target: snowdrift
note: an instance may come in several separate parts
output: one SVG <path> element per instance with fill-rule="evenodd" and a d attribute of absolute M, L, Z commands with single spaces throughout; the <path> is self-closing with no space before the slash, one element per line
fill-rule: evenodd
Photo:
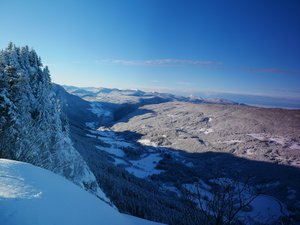
<path fill-rule="evenodd" d="M 86 191 L 75 185 L 64 178 L 44 169 L 32 165 L 27 163 L 20 162 L 4 159 L 0 159 L 0 224 L 11 225 L 66 225 L 70 224 L 75 225 L 134 225 L 158 225 L 158 223 L 152 222 L 127 215 L 119 213 L 118 211 Z"/>

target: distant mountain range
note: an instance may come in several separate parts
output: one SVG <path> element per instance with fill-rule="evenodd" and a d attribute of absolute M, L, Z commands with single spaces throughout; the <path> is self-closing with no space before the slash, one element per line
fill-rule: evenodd
<path fill-rule="evenodd" d="M 174 101 L 188 102 L 195 103 L 203 103 L 218 104 L 239 105 L 241 104 L 227 99 L 221 98 L 205 98 L 193 96 L 189 96 L 187 97 L 168 93 L 150 92 L 146 92 L 136 89 L 130 89 L 122 90 L 115 88 L 109 89 L 111 88 L 105 88 L 101 87 L 97 88 L 93 87 L 78 87 L 72 86 L 62 85 L 66 91 L 72 94 L 82 98 L 90 101 L 107 102 L 122 104 L 127 103 L 142 102 L 146 100 L 147 104 L 150 99 L 158 101 L 154 103 Z"/>
<path fill-rule="evenodd" d="M 93 87 L 77 87 L 73 86 L 61 85 L 70 93 L 89 100 L 108 101 L 120 102 L 119 96 L 123 96 L 121 99 L 125 100 L 124 96 L 147 97 L 154 96 L 162 98 L 168 101 L 180 101 L 196 103 L 232 104 L 241 105 L 247 105 L 270 108 L 275 108 L 300 109 L 300 102 L 299 98 L 295 97 L 266 96 L 262 95 L 246 94 L 231 93 L 205 92 L 197 92 L 193 93 L 189 96 L 184 96 L 184 94 L 175 94 L 152 92 L 147 92 L 136 89 L 132 89 L 122 90 L 115 88 L 105 88 L 101 87 L 97 88 Z"/>

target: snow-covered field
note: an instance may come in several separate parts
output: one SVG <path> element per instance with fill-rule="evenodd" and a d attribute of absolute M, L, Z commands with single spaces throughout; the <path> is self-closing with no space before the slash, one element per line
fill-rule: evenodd
<path fill-rule="evenodd" d="M 125 155 L 124 151 L 118 148 L 112 148 L 114 147 L 110 148 L 100 146 L 96 146 L 97 148 L 98 149 L 106 152 L 115 156 L 122 157 L 126 156 Z"/>
<path fill-rule="evenodd" d="M 158 174 L 163 171 L 155 168 L 159 162 L 162 158 L 159 153 L 151 153 L 142 155 L 139 159 L 134 160 L 126 158 L 126 155 L 123 148 L 129 147 L 133 147 L 132 144 L 127 142 L 122 138 L 118 136 L 113 132 L 109 130 L 102 128 L 97 129 L 99 130 L 90 130 L 92 134 L 85 134 L 91 138 L 98 138 L 102 141 L 111 147 L 96 146 L 96 148 L 109 154 L 113 157 L 116 165 L 122 165 L 130 173 L 137 177 L 142 178 L 146 178 L 154 174 Z M 137 142 L 147 146 L 158 147 L 149 140 L 144 140 L 142 139 Z"/>
<path fill-rule="evenodd" d="M 148 139 L 141 139 L 137 141 L 139 142 L 138 143 L 142 144 L 143 145 L 155 147 L 159 146 L 157 144 Z"/>
<path fill-rule="evenodd" d="M 129 161 L 133 164 L 130 166 L 125 168 L 127 171 L 131 173 L 137 177 L 141 178 L 145 178 L 149 176 L 154 174 L 158 174 L 162 172 L 161 170 L 155 169 L 155 168 L 158 163 L 162 158 L 159 154 L 150 154 L 138 160 L 133 160 Z"/>
<path fill-rule="evenodd" d="M 4 159 L 0 159 L 0 224 L 7 225 L 71 225 L 130 225 L 134 224 L 139 225 L 153 225 L 158 223 L 152 222 L 127 215 L 119 213 L 116 209 L 75 185 L 65 179 L 46 170 L 24 163 Z"/>
<path fill-rule="evenodd" d="M 99 117 L 100 117 L 104 115 L 105 116 L 110 116 L 111 114 L 111 112 L 107 110 L 104 110 L 101 103 L 93 102 L 90 103 L 91 108 L 89 110 L 93 113 Z"/>

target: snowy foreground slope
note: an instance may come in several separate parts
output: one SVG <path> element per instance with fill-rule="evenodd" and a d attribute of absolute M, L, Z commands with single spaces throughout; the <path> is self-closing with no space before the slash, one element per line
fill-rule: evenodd
<path fill-rule="evenodd" d="M 11 225 L 65 225 L 69 224 L 76 225 L 82 225 L 86 224 L 91 225 L 129 225 L 134 224 L 153 225 L 159 224 L 120 213 L 112 207 L 98 199 L 93 195 L 83 190 L 79 187 L 68 181 L 64 178 L 44 169 L 25 163 L 3 159 L 0 159 L 0 224 Z"/>

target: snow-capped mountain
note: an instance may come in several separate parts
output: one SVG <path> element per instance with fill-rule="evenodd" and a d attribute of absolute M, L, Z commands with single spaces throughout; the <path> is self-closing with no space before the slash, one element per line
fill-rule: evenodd
<path fill-rule="evenodd" d="M 62 177 L 44 169 L 25 163 L 4 159 L 0 159 L 0 224 L 11 225 L 52 225 L 56 224 L 61 225 L 65 225 L 69 224 L 76 225 L 157 225 L 159 224 L 120 213 L 114 208 L 100 200 L 93 195 L 83 190 Z"/>

